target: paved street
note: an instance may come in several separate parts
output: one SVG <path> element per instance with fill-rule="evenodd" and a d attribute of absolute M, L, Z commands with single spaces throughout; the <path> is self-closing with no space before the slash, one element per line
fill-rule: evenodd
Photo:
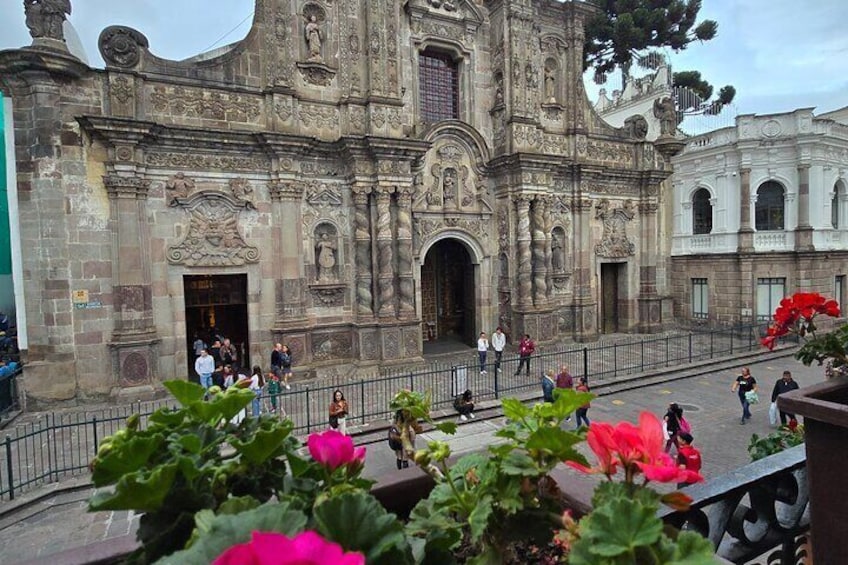
<path fill-rule="evenodd" d="M 753 420 L 746 426 L 739 425 L 741 409 L 736 395 L 729 391 L 738 370 L 725 370 L 602 397 L 595 400 L 589 413 L 589 419 L 615 422 L 624 419 L 634 420 L 643 409 L 662 416 L 669 402 L 677 402 L 684 407 L 686 417 L 692 425 L 696 444 L 702 451 L 704 463 L 703 472 L 707 479 L 748 463 L 749 459 L 746 449 L 752 433 L 763 435 L 769 433 L 767 410 L 772 386 L 785 368 L 791 369 L 801 387 L 823 380 L 823 371 L 818 367 L 804 368 L 790 356 L 750 365 L 753 374 L 760 384 L 761 404 L 752 407 Z M 84 488 L 78 492 L 62 494 L 0 517 L 0 542 L 3 548 L 0 563 L 15 563 L 101 540 L 116 538 L 132 530 L 138 522 L 125 512 L 89 514 L 85 512 L 85 500 L 91 490 Z M 503 420 L 495 418 L 462 423 L 457 435 L 450 440 L 455 453 L 463 453 L 479 449 L 492 441 L 492 435 Z M 373 477 L 395 468 L 394 456 L 383 441 L 368 445 L 366 474 Z M 421 435 L 421 442 L 437 437 L 434 432 Z M 26 496 L 32 500 L 38 493 L 32 492 Z M 51 564 L 56 565 L 56 559 L 48 559 Z"/>

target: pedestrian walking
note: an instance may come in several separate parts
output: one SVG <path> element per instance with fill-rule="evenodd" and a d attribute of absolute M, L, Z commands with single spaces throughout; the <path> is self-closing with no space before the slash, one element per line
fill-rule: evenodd
<path fill-rule="evenodd" d="M 665 452 L 670 454 L 671 446 L 674 445 L 677 452 L 679 453 L 679 435 L 681 431 L 681 422 L 683 418 L 683 411 L 677 403 L 670 403 L 667 411 L 663 418 L 664 426 L 666 429 L 666 437 Z"/>
<path fill-rule="evenodd" d="M 491 344 L 495 354 L 495 370 L 496 374 L 500 372 L 500 370 L 503 352 L 506 344 L 506 336 L 500 326 L 496 328 L 496 330 L 491 339 Z"/>
<path fill-rule="evenodd" d="M 198 375 L 201 385 L 207 391 L 212 385 L 212 375 L 215 370 L 215 363 L 213 358 L 208 353 L 206 349 L 201 349 L 201 351 L 195 362 L 195 370 Z"/>
<path fill-rule="evenodd" d="M 556 386 L 556 381 L 553 370 L 549 369 L 544 372 L 543 374 L 541 383 L 543 395 L 543 401 L 545 402 L 554 403 L 554 397 L 553 392 Z"/>
<path fill-rule="evenodd" d="M 207 349 L 207 345 L 200 337 L 196 332 L 194 336 L 193 346 L 194 354 L 196 358 L 200 356 L 202 351 Z"/>
<path fill-rule="evenodd" d="M 518 369 L 516 371 L 514 376 L 519 376 L 522 366 L 524 366 L 526 371 L 526 376 L 530 377 L 530 359 L 535 351 L 535 344 L 531 339 L 529 334 L 525 334 L 519 344 L 519 357 L 520 357 Z"/>
<path fill-rule="evenodd" d="M 280 358 L 282 374 L 283 384 L 286 389 L 290 390 L 289 380 L 292 374 L 293 357 L 289 348 L 287 345 L 283 344 L 280 351 Z"/>
<path fill-rule="evenodd" d="M 253 368 L 250 378 L 250 383 L 248 387 L 255 395 L 252 401 L 252 413 L 253 417 L 259 417 L 261 412 L 261 398 L 262 390 L 265 384 L 265 381 L 263 373 L 260 367 L 256 364 Z"/>
<path fill-rule="evenodd" d="M 477 346 L 479 360 L 480 374 L 483 375 L 487 373 L 486 368 L 486 364 L 487 354 L 489 347 L 489 340 L 488 340 L 485 332 L 481 332 L 478 339 Z"/>
<path fill-rule="evenodd" d="M 329 407 L 329 424 L 331 428 L 339 431 L 342 435 L 346 435 L 346 417 L 349 411 L 348 404 L 341 390 L 336 389 L 333 394 L 333 399 Z"/>
<path fill-rule="evenodd" d="M 782 378 L 777 380 L 774 386 L 771 397 L 771 402 L 776 404 L 778 395 L 795 390 L 799 389 L 799 384 L 793 380 L 790 370 L 787 370 L 782 373 Z M 789 420 L 796 419 L 795 414 L 785 412 L 781 410 L 779 414 L 781 425 L 787 425 L 787 416 Z"/>
<path fill-rule="evenodd" d="M 736 379 L 731 388 L 731 392 L 737 392 L 743 410 L 739 425 L 744 425 L 751 418 L 750 407 L 751 400 L 755 398 L 758 387 L 756 379 L 751 375 L 749 367 L 744 367 L 739 375 Z M 748 395 L 753 392 L 755 395 Z"/>
<path fill-rule="evenodd" d="M 282 376 L 282 367 L 283 363 L 282 354 L 282 349 L 283 347 L 281 343 L 276 343 L 273 348 L 271 354 L 270 362 L 271 372 L 276 375 L 279 380 Z"/>
<path fill-rule="evenodd" d="M 581 421 L 584 422 L 586 427 L 590 426 L 590 421 L 587 416 L 588 410 L 591 406 L 590 402 L 587 402 L 576 410 L 576 423 L 578 430 L 581 426 Z M 578 380 L 578 384 L 575 390 L 578 392 L 582 392 L 586 393 L 590 392 L 586 377 L 580 377 Z"/>
<path fill-rule="evenodd" d="M 415 450 L 415 442 L 417 434 L 421 433 L 422 429 L 415 418 L 414 418 L 406 411 L 401 409 L 396 412 L 393 425 L 390 429 L 389 434 L 389 440 L 395 451 L 396 459 L 397 469 L 409 468 L 409 459 L 413 457 Z"/>
<path fill-rule="evenodd" d="M 679 468 L 699 473 L 702 466 L 702 460 L 700 451 L 693 445 L 694 438 L 691 433 L 681 432 L 679 435 L 679 443 L 677 459 L 677 463 Z M 677 488 L 682 488 L 692 483 L 682 482 L 677 484 Z"/>
<path fill-rule="evenodd" d="M 556 389 L 566 389 L 570 390 L 573 389 L 574 385 L 573 377 L 570 374 L 566 365 L 562 365 L 559 372 L 556 376 Z M 571 415 L 569 414 L 566 418 L 567 422 L 571 420 Z"/>
<path fill-rule="evenodd" d="M 473 419 L 475 416 L 473 412 L 474 406 L 472 392 L 468 389 L 461 394 L 457 396 L 454 401 L 454 407 L 460 415 L 461 421 L 467 421 L 469 417 Z"/>
<path fill-rule="evenodd" d="M 278 407 L 278 398 L 281 391 L 280 380 L 279 376 L 272 372 L 268 374 L 267 385 L 267 391 L 270 402 L 270 413 L 277 413 Z M 285 412 L 280 406 L 280 414 L 285 416 Z"/>

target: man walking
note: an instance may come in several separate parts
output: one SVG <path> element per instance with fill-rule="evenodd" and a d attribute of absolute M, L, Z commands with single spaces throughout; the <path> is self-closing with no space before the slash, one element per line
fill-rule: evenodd
<path fill-rule="evenodd" d="M 784 371 L 781 379 L 777 380 L 774 386 L 771 397 L 771 402 L 777 402 L 777 397 L 780 395 L 793 390 L 797 390 L 799 387 L 798 383 L 794 381 L 789 370 Z M 790 420 L 796 418 L 795 414 L 788 413 L 781 410 L 780 413 L 780 417 L 781 425 L 787 425 L 787 416 Z"/>
<path fill-rule="evenodd" d="M 518 368 L 516 371 L 514 376 L 519 376 L 522 367 L 525 367 L 526 371 L 526 376 L 529 377 L 530 373 L 530 359 L 535 350 L 535 344 L 531 339 L 529 334 L 525 334 L 519 344 L 519 352 L 520 360 Z"/>
<path fill-rule="evenodd" d="M 485 370 L 486 364 L 487 352 L 489 348 L 489 342 L 485 332 L 481 332 L 478 341 L 477 345 L 479 360 L 480 374 L 483 375 L 487 373 L 486 368 Z"/>
<path fill-rule="evenodd" d="M 212 385 L 212 375 L 215 370 L 215 363 L 212 357 L 208 353 L 206 349 L 202 349 L 200 355 L 196 360 L 195 365 L 195 370 L 200 379 L 200 383 L 207 391 Z"/>
<path fill-rule="evenodd" d="M 496 374 L 500 372 L 501 361 L 506 342 L 506 336 L 503 332 L 502 328 L 499 326 L 496 330 L 491 339 L 491 345 L 495 353 L 495 372 Z"/>

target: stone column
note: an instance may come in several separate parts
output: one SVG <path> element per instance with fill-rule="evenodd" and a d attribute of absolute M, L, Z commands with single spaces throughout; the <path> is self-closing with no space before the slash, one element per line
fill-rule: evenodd
<path fill-rule="evenodd" d="M 545 225 L 544 229 L 545 235 L 545 246 L 544 250 L 545 256 L 546 278 L 546 298 L 550 304 L 553 297 L 553 285 L 551 279 L 553 268 L 552 262 L 553 258 L 552 243 L 553 217 L 551 210 L 552 204 L 552 196 L 549 195 L 544 198 L 544 211 Z M 562 242 L 563 246 L 566 243 Z"/>
<path fill-rule="evenodd" d="M 395 276 L 393 249 L 393 238 L 391 222 L 391 196 L 395 188 L 383 186 L 375 189 L 377 204 L 376 234 L 378 258 L 379 317 L 392 317 L 396 315 L 394 290 Z"/>
<path fill-rule="evenodd" d="M 813 237 L 813 229 L 810 222 L 810 164 L 799 164 L 797 168 L 799 189 L 798 194 L 798 223 L 795 233 L 795 251 L 810 251 L 814 250 Z"/>
<path fill-rule="evenodd" d="M 271 181 L 269 187 L 275 226 L 273 231 L 274 239 L 272 243 L 275 258 L 273 262 L 275 270 L 274 276 L 276 280 L 275 291 L 278 308 L 275 325 L 275 334 L 280 333 L 294 321 L 302 321 L 305 317 L 305 307 L 302 289 L 301 254 L 302 245 L 301 224 L 301 203 L 304 187 L 296 181 Z"/>
<path fill-rule="evenodd" d="M 399 317 L 404 318 L 414 318 L 415 314 L 413 267 L 412 222 L 412 187 L 399 187 L 397 194 L 397 244 L 399 288 Z"/>
<path fill-rule="evenodd" d="M 356 185 L 352 188 L 354 205 L 355 255 L 356 281 L 356 317 L 361 320 L 373 318 L 374 314 L 372 288 L 373 288 L 371 247 L 372 247 L 370 214 L 369 203 L 370 187 L 362 185 Z"/>
<path fill-rule="evenodd" d="M 158 372 L 158 354 L 153 350 L 158 341 L 153 319 L 153 298 L 150 259 L 149 230 L 147 218 L 147 200 L 150 182 L 136 175 L 124 176 L 112 174 L 102 177 L 109 197 L 113 235 L 112 285 L 114 316 L 114 326 L 111 344 L 114 375 L 119 375 L 119 384 L 122 388 L 149 385 Z"/>
<path fill-rule="evenodd" d="M 546 255 L 545 251 L 547 239 L 545 234 L 546 218 L 544 204 L 544 198 L 541 194 L 534 198 L 532 209 L 532 255 L 533 285 L 533 301 L 536 307 L 544 305 L 547 297 L 547 278 Z"/>
<path fill-rule="evenodd" d="M 751 205 L 750 168 L 742 168 L 740 171 L 740 216 L 738 236 L 738 252 L 753 252 L 753 229 L 751 225 Z"/>
<path fill-rule="evenodd" d="M 532 306 L 532 260 L 531 251 L 530 210 L 531 196 L 523 194 L 516 195 L 517 225 L 516 241 L 517 245 L 518 303 L 522 310 Z"/>
<path fill-rule="evenodd" d="M 596 302 L 594 298 L 592 285 L 594 273 L 593 262 L 592 228 L 591 223 L 593 207 L 593 202 L 589 197 L 576 197 L 573 204 L 574 232 L 577 239 L 575 243 L 574 292 L 574 305 L 573 310 L 575 334 L 575 340 L 590 340 L 597 334 L 596 319 Z"/>
<path fill-rule="evenodd" d="M 641 243 L 639 273 L 640 277 L 639 308 L 639 323 L 640 331 L 644 333 L 652 333 L 660 330 L 662 321 L 661 310 L 661 302 L 658 296 L 657 279 L 657 216 L 659 206 L 657 202 L 648 200 L 639 203 L 639 210 L 641 217 Z"/>

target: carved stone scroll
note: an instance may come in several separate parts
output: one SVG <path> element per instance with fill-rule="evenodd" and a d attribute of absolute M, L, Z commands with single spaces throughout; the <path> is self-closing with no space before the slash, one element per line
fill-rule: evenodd
<path fill-rule="evenodd" d="M 620 207 L 612 207 L 608 199 L 604 199 L 595 205 L 595 218 L 603 220 L 603 235 L 601 241 L 595 245 L 595 254 L 602 257 L 617 258 L 624 258 L 635 254 L 635 244 L 626 236 L 626 223 L 635 217 L 632 201 L 628 200 Z"/>
<path fill-rule="evenodd" d="M 391 193 L 393 189 L 382 187 L 377 190 L 377 211 L 376 234 L 378 258 L 380 302 L 379 315 L 384 316 L 390 316 L 395 314 L 394 298 L 393 237 L 391 227 Z"/>

